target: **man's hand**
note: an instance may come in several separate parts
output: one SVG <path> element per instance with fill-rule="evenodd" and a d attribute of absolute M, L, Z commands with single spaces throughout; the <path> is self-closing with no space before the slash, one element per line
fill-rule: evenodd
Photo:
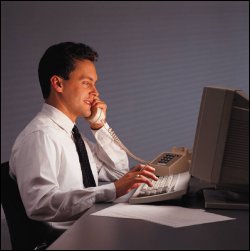
<path fill-rule="evenodd" d="M 102 118 L 101 122 L 95 123 L 93 123 L 89 121 L 89 122 L 91 129 L 96 130 L 101 129 L 99 128 L 103 127 L 104 123 L 106 122 L 106 118 L 107 106 L 105 102 L 101 100 L 97 97 L 95 97 L 91 105 L 91 113 L 94 114 L 92 113 L 96 114 L 98 108 L 100 108 L 101 109 L 103 114 L 102 113 L 103 119 Z M 88 118 L 87 119 L 88 121 Z"/>
<path fill-rule="evenodd" d="M 140 164 L 136 166 L 130 171 L 122 177 L 114 182 L 116 189 L 116 198 L 117 198 L 126 194 L 133 189 L 137 188 L 139 187 L 141 183 L 145 183 L 149 186 L 152 187 L 152 183 L 151 183 L 150 179 L 157 180 L 159 179 L 153 174 L 155 170 L 156 169 L 150 166 Z"/>

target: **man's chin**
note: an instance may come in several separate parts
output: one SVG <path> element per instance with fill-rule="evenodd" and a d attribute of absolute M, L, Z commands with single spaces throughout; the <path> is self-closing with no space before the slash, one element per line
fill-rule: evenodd
<path fill-rule="evenodd" d="M 86 113 L 82 113 L 82 117 L 84 117 L 86 119 L 90 117 L 91 116 L 91 112 L 88 113 L 84 112 Z"/>

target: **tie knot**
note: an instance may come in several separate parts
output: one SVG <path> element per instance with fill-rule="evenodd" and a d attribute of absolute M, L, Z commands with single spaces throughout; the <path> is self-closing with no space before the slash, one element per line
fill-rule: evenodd
<path fill-rule="evenodd" d="M 75 124 L 72 130 L 73 134 L 78 135 L 80 135 L 79 131 L 76 125 Z"/>

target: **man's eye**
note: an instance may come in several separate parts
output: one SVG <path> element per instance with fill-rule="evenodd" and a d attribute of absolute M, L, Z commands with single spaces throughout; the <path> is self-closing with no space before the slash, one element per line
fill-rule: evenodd
<path fill-rule="evenodd" d="M 91 84 L 87 82 L 83 82 L 83 86 L 85 87 L 89 87 L 90 85 Z"/>

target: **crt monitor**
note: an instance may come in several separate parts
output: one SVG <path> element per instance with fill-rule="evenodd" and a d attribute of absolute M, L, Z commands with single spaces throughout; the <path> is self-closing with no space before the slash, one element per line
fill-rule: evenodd
<path fill-rule="evenodd" d="M 192 158 L 190 171 L 191 175 L 211 185 L 209 189 L 203 190 L 206 208 L 218 208 L 245 209 L 249 209 L 249 116 L 249 97 L 242 91 L 228 88 L 212 86 L 206 86 L 203 90 L 200 107 L 193 148 Z"/>

